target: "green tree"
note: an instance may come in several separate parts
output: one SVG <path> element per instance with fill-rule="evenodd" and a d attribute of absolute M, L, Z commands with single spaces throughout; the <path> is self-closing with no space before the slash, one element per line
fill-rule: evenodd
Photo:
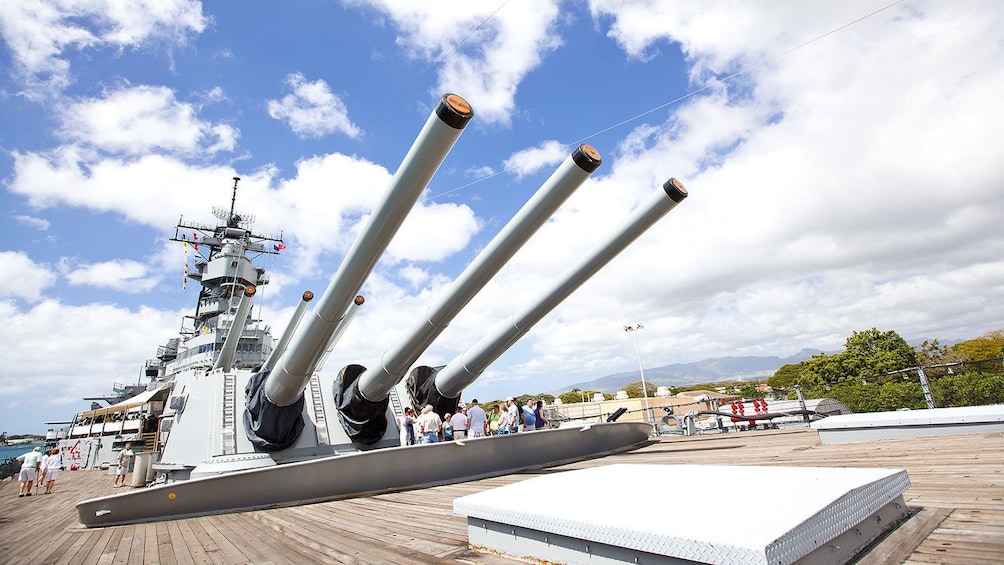
<path fill-rule="evenodd" d="M 849 381 L 857 381 L 865 383 L 887 380 L 889 372 L 917 365 L 917 355 L 913 348 L 900 336 L 894 331 L 882 332 L 875 328 L 859 332 L 855 331 L 846 339 L 844 352 L 832 355 L 820 354 L 806 362 L 797 379 L 798 383 L 804 386 L 833 385 Z"/>
<path fill-rule="evenodd" d="M 805 367 L 806 361 L 794 364 L 787 364 L 778 369 L 767 381 L 768 385 L 775 389 L 787 389 L 799 383 L 800 376 Z"/>
<path fill-rule="evenodd" d="M 927 407 L 926 403 L 924 399 L 922 389 L 917 382 L 891 381 L 880 384 L 876 410 L 886 411 L 895 410 L 903 408 L 918 409 L 922 409 Z"/>
<path fill-rule="evenodd" d="M 935 379 L 931 384 L 932 393 L 938 406 L 966 406 L 1004 403 L 1004 374 L 997 372 L 968 371 L 963 373 L 948 374 Z"/>
<path fill-rule="evenodd" d="M 577 388 L 572 388 L 571 390 L 558 394 L 558 398 L 561 398 L 561 404 L 573 404 L 577 402 L 581 402 L 585 392 Z M 586 394 L 585 399 L 590 398 Z"/>
<path fill-rule="evenodd" d="M 941 364 L 955 360 L 951 358 L 951 354 L 948 346 L 944 346 L 939 343 L 938 339 L 933 339 L 932 341 L 924 340 L 920 345 L 917 352 L 918 364 L 922 366 L 928 366 Z"/>
<path fill-rule="evenodd" d="M 988 333 L 973 339 L 961 342 L 950 347 L 950 351 L 957 353 L 965 360 L 981 360 L 995 358 L 1004 356 L 1004 329 L 999 329 Z"/>
<path fill-rule="evenodd" d="M 642 390 L 642 383 L 640 380 L 624 386 L 623 389 L 627 394 L 629 398 L 641 398 L 644 396 Z M 659 387 L 647 381 L 645 383 L 645 389 L 649 397 L 654 397 Z"/>
<path fill-rule="evenodd" d="M 895 331 L 881 332 L 875 328 L 860 332 L 855 332 L 846 340 L 843 365 L 848 377 L 864 380 L 874 380 L 896 370 L 917 365 L 917 355 L 913 348 Z"/>

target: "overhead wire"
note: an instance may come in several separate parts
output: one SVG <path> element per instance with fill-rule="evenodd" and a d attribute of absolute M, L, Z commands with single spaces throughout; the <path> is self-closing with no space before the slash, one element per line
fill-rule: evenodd
<path fill-rule="evenodd" d="M 695 96 L 713 87 L 727 83 L 738 77 L 794 52 L 874 16 L 906 1 L 907 0 L 898 0 L 792 47 L 752 64 L 745 66 L 723 78 L 712 78 L 707 84 L 664 103 L 585 136 L 574 142 L 561 145 L 565 148 L 575 147 L 588 140 L 633 122 L 643 117 Z M 433 200 L 454 193 L 511 171 L 514 167 L 509 167 L 448 190 L 426 197 L 423 201 Z"/>

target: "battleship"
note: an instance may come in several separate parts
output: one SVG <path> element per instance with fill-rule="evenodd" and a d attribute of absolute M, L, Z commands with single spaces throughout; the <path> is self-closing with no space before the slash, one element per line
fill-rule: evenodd
<path fill-rule="evenodd" d="M 143 366 L 150 383 L 142 393 L 108 406 L 77 414 L 62 444 L 70 466 L 89 468 L 114 461 L 127 441 L 138 449 L 133 485 L 147 488 L 78 502 L 77 511 L 83 526 L 104 526 L 295 505 L 465 481 L 603 456 L 640 447 L 649 441 L 650 425 L 640 422 L 598 422 L 537 432 L 401 447 L 399 421 L 405 407 L 433 405 L 438 413 L 455 411 L 465 390 L 497 359 L 561 302 L 684 199 L 689 193 L 675 177 L 666 181 L 620 225 L 509 318 L 502 320 L 466 351 L 439 368 L 413 365 L 465 306 L 574 191 L 603 163 L 599 152 L 587 143 L 578 146 L 419 319 L 376 359 L 366 364 L 350 364 L 333 373 L 320 369 L 365 300 L 360 293 L 369 274 L 473 115 L 473 108 L 458 94 L 442 96 L 393 176 L 384 200 L 373 212 L 318 299 L 307 290 L 278 340 L 251 312 L 258 287 L 268 283 L 268 275 L 253 259 L 283 249 L 283 237 L 254 233 L 248 217 L 236 213 L 237 176 L 229 210 L 215 210 L 219 226 L 179 222 L 173 240 L 192 247 L 200 256 L 187 278 L 201 283 L 195 314 L 187 318 L 180 335 L 158 349 L 157 357 Z M 466 465 L 455 466 L 456 454 L 462 454 Z"/>

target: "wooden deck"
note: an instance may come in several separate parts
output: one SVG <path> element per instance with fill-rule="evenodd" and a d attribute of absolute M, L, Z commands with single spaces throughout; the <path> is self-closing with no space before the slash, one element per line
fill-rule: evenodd
<path fill-rule="evenodd" d="M 112 485 L 112 477 L 99 471 L 62 472 L 52 495 L 17 498 L 17 485 L 10 480 L 0 483 L 0 563 L 37 565 L 51 563 L 353 563 L 478 563 L 493 565 L 514 561 L 472 553 L 467 546 L 466 519 L 451 512 L 454 498 L 550 472 L 614 463 L 700 464 L 877 467 L 906 468 L 912 483 L 905 500 L 919 511 L 869 552 L 861 563 L 1004 563 L 1004 434 L 821 445 L 814 430 L 798 430 L 758 431 L 688 438 L 668 437 L 637 451 L 534 473 L 524 473 L 462 484 L 304 506 L 101 529 L 84 529 L 77 524 L 74 504 L 81 499 L 119 492 Z M 799 493 L 764 493 L 737 473 L 733 484 L 698 486 L 724 489 L 749 502 L 750 510 L 784 503 L 784 497 Z M 626 496 L 635 498 L 640 506 L 647 502 L 637 485 L 598 485 L 592 496 Z M 666 484 L 645 487 L 679 489 L 695 486 L 674 484 L 668 474 Z M 742 528 L 742 521 L 722 519 L 721 528 Z M 516 504 L 561 504 L 560 500 L 512 501 Z M 682 514 L 667 515 L 667 529 Z"/>

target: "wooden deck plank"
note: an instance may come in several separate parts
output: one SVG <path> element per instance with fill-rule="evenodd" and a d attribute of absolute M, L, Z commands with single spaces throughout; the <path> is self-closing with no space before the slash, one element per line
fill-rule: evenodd
<path fill-rule="evenodd" d="M 921 510 L 885 538 L 882 543 L 878 544 L 863 555 L 857 565 L 883 565 L 889 563 L 900 563 L 907 559 L 916 549 L 951 513 L 950 509 L 926 508 Z"/>
<path fill-rule="evenodd" d="M 861 563 L 1004 563 L 1004 434 L 822 445 L 814 431 L 797 429 L 745 432 L 687 438 L 669 436 L 637 451 L 562 467 L 444 486 L 313 505 L 93 530 L 78 526 L 74 504 L 80 500 L 122 491 L 111 487 L 112 478 L 98 471 L 78 471 L 62 473 L 54 495 L 17 499 L 16 484 L 0 483 L 0 563 L 276 563 L 323 561 L 346 563 L 514 563 L 504 558 L 474 554 L 467 547 L 465 518 L 452 514 L 453 499 L 537 476 L 613 463 L 689 464 L 906 468 L 912 484 L 905 496 L 911 506 L 920 506 L 920 512 L 870 550 Z"/>
<path fill-rule="evenodd" d="M 92 550 L 99 541 L 107 535 L 107 532 L 86 532 L 89 534 L 83 538 L 83 543 L 80 544 L 73 553 L 67 556 L 66 563 L 73 565 L 87 563 L 86 557 L 90 554 Z"/>
<path fill-rule="evenodd" d="M 142 549 L 143 563 L 160 563 L 159 558 L 159 542 L 157 534 L 157 524 L 142 524 L 135 527 L 143 531 L 144 544 Z"/>
<path fill-rule="evenodd" d="M 315 537 L 316 532 L 309 528 L 287 520 L 284 514 L 277 512 L 259 512 L 256 517 L 265 528 L 269 528 L 277 534 L 276 539 L 283 540 L 282 547 L 290 543 L 306 548 L 314 554 L 316 560 L 331 560 L 335 562 L 348 564 L 361 563 L 355 552 L 346 552 L 340 543 L 332 544 L 332 537 L 319 536 Z"/>
<path fill-rule="evenodd" d="M 109 565 L 113 560 L 118 549 L 118 545 L 124 533 L 123 529 L 109 529 L 109 536 L 107 539 L 99 540 L 91 554 L 86 558 L 85 562 L 90 563 L 96 563 L 100 565 Z"/>
<path fill-rule="evenodd" d="M 201 519 L 190 520 L 203 529 L 213 542 L 217 550 L 212 556 L 214 563 L 236 563 L 249 561 L 245 552 L 246 544 L 241 544 L 240 548 L 221 531 L 224 522 L 217 519 L 199 518 Z"/>
<path fill-rule="evenodd" d="M 179 563 L 187 563 L 190 558 L 190 554 L 187 546 L 190 540 L 186 540 L 177 536 L 178 543 L 173 543 L 172 538 L 173 530 L 177 530 L 177 526 L 175 522 L 160 522 L 155 524 L 156 530 L 157 556 L 161 565 L 175 565 Z M 182 559 L 177 558 L 179 553 L 182 555 Z"/>
<path fill-rule="evenodd" d="M 311 561 L 311 555 L 303 552 L 293 544 L 284 547 L 279 552 L 273 546 L 274 540 L 258 529 L 256 524 L 244 514 L 231 514 L 219 517 L 215 520 L 228 526 L 228 538 L 241 545 L 251 563 L 267 565 L 284 565 Z"/>
<path fill-rule="evenodd" d="M 210 557 L 210 554 L 217 550 L 214 543 L 212 548 L 207 548 L 204 543 L 187 543 L 186 545 L 189 551 L 192 563 L 204 564 L 211 563 L 221 563 L 221 561 Z M 197 524 L 193 529 L 193 521 L 183 520 L 177 522 L 180 534 L 183 539 L 190 540 L 198 540 L 201 542 L 203 536 L 198 535 L 195 530 L 200 529 Z M 180 557 L 178 562 L 183 562 Z"/>
<path fill-rule="evenodd" d="M 113 554 L 113 559 L 109 562 L 113 565 L 120 563 L 128 563 L 137 531 L 142 531 L 137 528 L 120 528 L 121 535 L 118 541 L 118 545 L 116 550 Z"/>

